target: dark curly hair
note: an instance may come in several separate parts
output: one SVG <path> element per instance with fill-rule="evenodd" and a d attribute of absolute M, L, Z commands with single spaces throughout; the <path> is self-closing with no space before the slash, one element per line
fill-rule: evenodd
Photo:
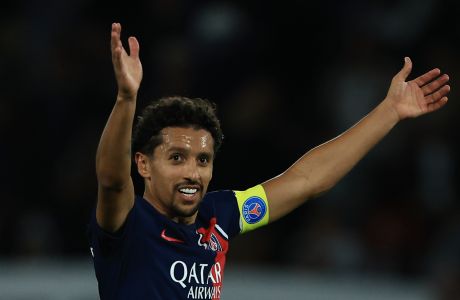
<path fill-rule="evenodd" d="M 216 154 L 222 144 L 223 136 L 219 121 L 216 115 L 216 105 L 208 100 L 199 98 L 191 98 L 176 96 L 162 98 L 145 107 L 138 119 L 133 131 L 131 152 L 133 156 L 137 151 L 149 155 L 153 153 L 154 149 L 163 142 L 160 132 L 164 127 L 190 127 L 198 129 L 205 129 L 210 133 L 214 140 L 214 151 Z"/>

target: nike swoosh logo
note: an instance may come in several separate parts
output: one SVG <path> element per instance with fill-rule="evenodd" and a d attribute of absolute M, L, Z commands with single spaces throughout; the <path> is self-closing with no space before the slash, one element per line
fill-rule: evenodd
<path fill-rule="evenodd" d="M 161 238 L 162 238 L 167 241 L 169 242 L 184 243 L 183 241 L 172 237 L 166 236 L 165 231 L 166 233 L 166 229 L 162 229 L 164 230 L 161 233 Z"/>

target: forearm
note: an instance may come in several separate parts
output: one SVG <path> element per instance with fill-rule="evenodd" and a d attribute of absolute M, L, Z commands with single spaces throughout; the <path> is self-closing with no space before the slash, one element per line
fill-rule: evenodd
<path fill-rule="evenodd" d="M 444 106 L 448 100 L 447 95 L 450 90 L 448 74 L 441 75 L 440 69 L 435 68 L 410 81 L 405 81 L 412 68 L 412 61 L 406 56 L 404 66 L 392 79 L 386 98 L 370 113 L 354 126 L 339 136 L 309 151 L 281 175 L 264 182 L 263 186 L 267 195 L 270 208 L 270 221 L 273 221 L 285 215 L 300 205 L 306 200 L 314 197 L 330 189 L 344 176 L 402 119 L 412 118 L 435 111 Z"/>
<path fill-rule="evenodd" d="M 314 197 L 330 189 L 358 163 L 399 121 L 398 115 L 388 103 L 388 101 L 383 101 L 372 111 L 355 125 L 339 136 L 313 149 L 307 153 L 292 166 L 288 171 L 305 179 L 306 185 L 303 196 L 309 198 Z"/>
<path fill-rule="evenodd" d="M 128 100 L 118 97 L 102 134 L 98 147 L 96 157 L 96 171 L 99 184 L 104 187 L 116 189 L 124 187 L 130 181 L 131 161 L 131 146 L 132 126 L 135 112 L 136 102 L 134 98 Z"/>
<path fill-rule="evenodd" d="M 399 118 L 387 101 L 383 102 L 352 127 L 337 137 L 316 147 L 305 154 L 282 174 L 263 183 L 264 188 L 267 195 L 270 208 L 270 223 L 285 215 L 303 203 L 308 199 L 313 198 L 325 192 L 331 188 L 357 164 L 371 148 L 383 138 L 398 122 Z"/>

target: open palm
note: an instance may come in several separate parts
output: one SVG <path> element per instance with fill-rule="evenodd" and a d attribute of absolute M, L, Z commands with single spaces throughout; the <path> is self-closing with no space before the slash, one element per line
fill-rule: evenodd
<path fill-rule="evenodd" d="M 139 43 L 135 37 L 129 37 L 128 41 L 130 54 L 128 54 L 123 47 L 120 36 L 121 34 L 121 25 L 118 23 L 112 23 L 111 41 L 112 61 L 118 86 L 119 95 L 125 98 L 131 98 L 135 97 L 139 88 L 142 78 L 143 71 L 142 70 L 142 65 L 139 58 Z"/>
<path fill-rule="evenodd" d="M 400 72 L 393 77 L 387 96 L 387 100 L 391 102 L 392 106 L 398 114 L 400 120 L 407 118 L 413 118 L 437 110 L 446 104 L 448 100 L 447 95 L 450 90 L 450 86 L 446 84 L 449 80 L 449 76 L 446 74 L 441 75 L 441 71 L 436 68 L 431 70 L 411 81 L 405 81 L 412 69 L 412 61 L 406 56 L 404 66 Z"/>

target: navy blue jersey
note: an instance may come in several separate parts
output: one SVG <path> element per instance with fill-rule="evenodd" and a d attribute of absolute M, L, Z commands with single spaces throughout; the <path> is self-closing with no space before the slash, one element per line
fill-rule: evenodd
<path fill-rule="evenodd" d="M 101 300 L 130 299 L 140 300 L 145 299 L 220 299 L 226 257 L 230 238 L 245 230 L 245 224 L 254 226 L 256 218 L 261 224 L 267 222 L 268 208 L 265 195 L 258 196 L 252 192 L 217 191 L 206 194 L 200 206 L 195 223 L 190 225 L 178 224 L 158 212 L 151 204 L 141 197 L 136 197 L 134 205 L 121 229 L 112 235 L 99 228 L 94 212 L 89 228 L 91 249 Z M 242 217 L 245 210 L 248 217 Z M 258 185 L 259 192 L 264 190 Z M 264 199 L 261 203 L 258 199 Z"/>

